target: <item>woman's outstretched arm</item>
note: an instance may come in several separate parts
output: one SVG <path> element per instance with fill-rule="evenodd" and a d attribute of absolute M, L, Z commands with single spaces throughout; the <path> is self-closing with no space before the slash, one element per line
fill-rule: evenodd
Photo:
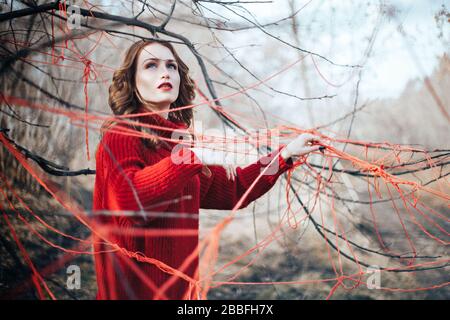
<path fill-rule="evenodd" d="M 259 198 L 274 186 L 279 176 L 288 170 L 293 167 L 292 159 L 285 160 L 279 153 L 284 146 L 281 147 L 267 155 L 263 164 L 260 158 L 258 161 L 243 168 L 240 167 L 236 168 L 236 176 L 234 180 L 227 177 L 227 173 L 224 167 L 215 165 L 209 166 L 212 174 L 209 178 L 204 175 L 200 175 L 201 186 L 200 201 L 200 207 L 207 209 L 217 209 L 232 210 L 251 185 L 273 158 L 277 157 L 266 172 L 271 174 L 262 175 L 252 190 L 248 195 L 239 208 L 244 208 L 253 201 Z"/>

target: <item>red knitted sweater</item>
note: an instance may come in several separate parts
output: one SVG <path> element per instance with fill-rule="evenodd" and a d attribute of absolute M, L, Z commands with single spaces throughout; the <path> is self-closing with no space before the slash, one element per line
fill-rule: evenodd
<path fill-rule="evenodd" d="M 93 210 L 135 211 L 168 212 L 168 217 L 154 217 L 145 219 L 138 216 L 131 217 L 124 214 L 98 216 L 99 226 L 107 226 L 102 233 L 109 240 L 130 251 L 143 253 L 147 257 L 161 261 L 177 270 L 198 245 L 198 214 L 200 208 L 229 210 L 233 208 L 264 167 L 261 161 L 236 170 L 236 177 L 234 181 L 227 178 L 225 169 L 221 166 L 208 166 L 212 174 L 209 178 L 202 171 L 203 164 L 194 163 L 188 164 L 174 164 L 171 158 L 172 143 L 152 149 L 145 147 L 139 138 L 118 133 L 120 126 L 116 125 L 103 136 L 96 154 L 96 175 L 94 193 Z M 97 299 L 154 299 L 154 289 L 161 287 L 171 276 L 151 264 L 136 261 L 125 256 L 121 253 L 101 252 L 111 248 L 96 243 L 95 265 L 98 288 Z M 291 160 L 286 161 L 278 155 L 279 169 L 275 175 L 263 175 L 240 207 L 244 207 L 267 192 L 276 183 L 277 177 L 293 166 Z M 189 286 L 188 281 L 178 278 L 164 294 L 167 299 L 197 298 L 185 296 Z M 141 117 L 141 122 L 173 129 L 186 128 L 180 123 L 175 123 L 158 115 Z M 183 273 L 191 277 L 198 277 L 198 256 L 196 256 Z M 177 236 L 170 235 L 168 231 L 190 229 L 193 235 Z M 194 160 L 196 154 L 184 148 L 183 156 Z M 170 138 L 171 131 L 155 130 L 159 136 Z M 160 235 L 142 235 L 144 230 L 158 230 Z M 194 218 L 184 216 L 174 219 L 173 214 L 192 214 Z M 268 155 L 273 157 L 281 148 Z"/>

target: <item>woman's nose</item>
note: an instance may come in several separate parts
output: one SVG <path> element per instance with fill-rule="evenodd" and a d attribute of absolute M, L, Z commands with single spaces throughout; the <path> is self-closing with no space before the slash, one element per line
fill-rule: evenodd
<path fill-rule="evenodd" d="M 161 78 L 167 78 L 167 80 L 170 76 L 169 77 L 169 72 L 168 68 L 164 66 L 162 71 Z"/>

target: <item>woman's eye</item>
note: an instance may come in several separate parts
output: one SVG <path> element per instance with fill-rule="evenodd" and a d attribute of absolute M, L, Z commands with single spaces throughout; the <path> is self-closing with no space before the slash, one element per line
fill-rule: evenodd
<path fill-rule="evenodd" d="M 172 63 L 167 66 L 174 68 L 172 69 L 176 70 L 177 69 L 177 65 Z"/>
<path fill-rule="evenodd" d="M 156 65 L 156 63 L 150 63 L 146 65 L 146 69 L 151 67 L 155 67 Z"/>

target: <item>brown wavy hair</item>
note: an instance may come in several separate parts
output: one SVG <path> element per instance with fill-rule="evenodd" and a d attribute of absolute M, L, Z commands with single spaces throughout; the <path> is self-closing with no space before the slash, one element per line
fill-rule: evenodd
<path fill-rule="evenodd" d="M 179 94 L 176 100 L 170 105 L 170 109 L 176 108 L 191 104 L 195 97 L 194 82 L 189 75 L 189 68 L 181 59 L 170 42 L 162 40 L 139 40 L 131 45 L 126 52 L 124 60 L 120 68 L 114 72 L 112 82 L 109 88 L 109 97 L 108 102 L 112 112 L 116 115 L 125 115 L 137 113 L 143 99 L 137 90 L 135 78 L 138 57 L 145 46 L 154 43 L 158 43 L 168 48 L 172 53 L 178 65 L 178 69 L 180 77 L 180 85 Z M 169 112 L 168 119 L 174 122 L 180 122 L 189 127 L 192 121 L 193 113 L 192 108 Z M 154 148 L 159 143 L 159 139 L 155 138 L 141 138 L 145 146 Z M 102 127 L 102 134 L 116 122 L 114 121 L 106 121 Z M 154 134 L 146 128 L 139 126 L 134 126 L 135 130 Z"/>

